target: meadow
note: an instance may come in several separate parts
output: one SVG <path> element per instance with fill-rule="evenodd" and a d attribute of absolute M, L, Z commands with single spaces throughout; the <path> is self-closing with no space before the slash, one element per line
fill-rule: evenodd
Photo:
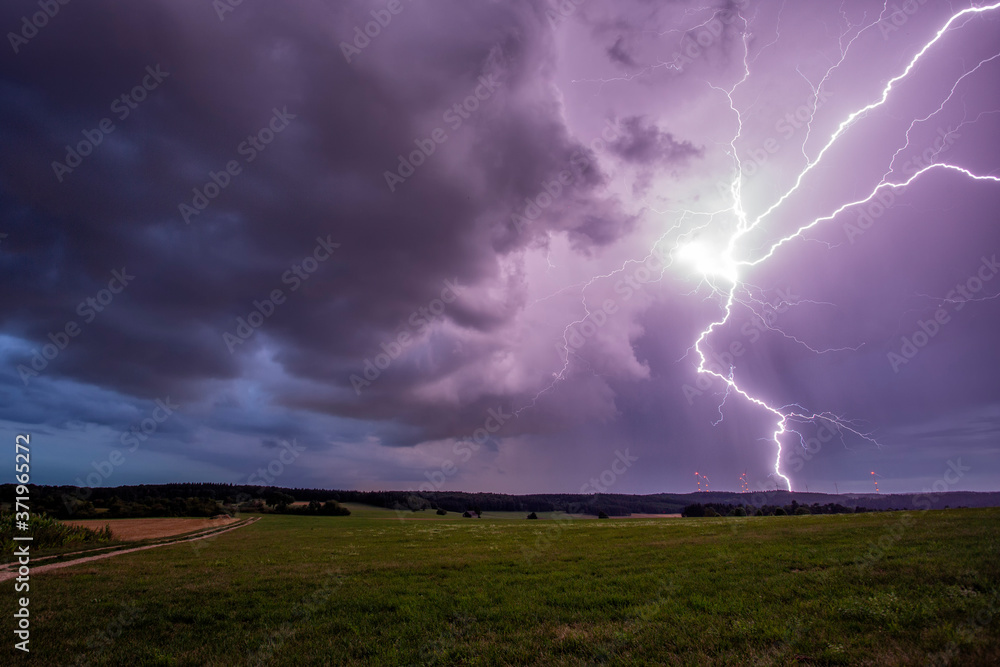
<path fill-rule="evenodd" d="M 40 574 L 31 580 L 33 664 L 152 665 L 713 665 L 1000 664 L 1000 509 L 983 509 L 782 517 L 597 520 L 548 515 L 535 522 L 501 515 L 474 519 L 351 506 L 351 517 L 263 516 L 260 521 L 210 539 L 162 547 Z M 14 609 L 14 593 L 6 594 L 0 612 L 9 619 Z M 9 640 L 5 652 L 24 663 Z"/>

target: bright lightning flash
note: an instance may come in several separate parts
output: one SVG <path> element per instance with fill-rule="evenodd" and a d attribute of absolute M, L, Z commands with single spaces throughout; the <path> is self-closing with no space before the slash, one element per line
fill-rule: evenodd
<path fill-rule="evenodd" d="M 752 308 L 762 304 L 751 296 L 746 303 L 741 296 L 753 293 L 740 277 L 740 268 L 758 266 L 771 259 L 778 249 L 820 223 L 830 220 L 849 208 L 867 203 L 884 189 L 909 185 L 927 172 L 941 170 L 959 173 L 973 180 L 1000 183 L 1000 178 L 991 175 L 979 176 L 959 166 L 937 162 L 925 167 L 902 182 L 886 181 L 898 154 L 910 146 L 910 129 L 906 133 L 906 143 L 897 150 L 886 174 L 867 196 L 844 204 L 829 214 L 816 218 L 776 241 L 756 258 L 735 259 L 740 243 L 751 231 L 761 227 L 803 184 L 805 178 L 822 160 L 834 144 L 871 111 L 885 104 L 896 84 L 911 74 L 917 64 L 948 31 L 960 29 L 979 14 L 1000 9 L 1000 3 L 971 7 L 955 12 L 912 58 L 900 74 L 889 80 L 878 99 L 849 114 L 812 159 L 805 148 L 811 138 L 812 124 L 821 90 L 832 74 L 847 58 L 852 46 L 865 33 L 874 29 L 890 11 L 886 0 L 880 14 L 865 25 L 848 25 L 840 37 L 840 59 L 830 67 L 817 85 L 809 83 L 815 95 L 802 149 L 806 163 L 795 179 L 793 185 L 752 221 L 747 214 L 742 197 L 743 171 L 735 143 L 742 136 L 743 118 L 733 99 L 733 94 L 750 77 L 749 20 L 737 12 L 743 24 L 743 77 L 728 91 L 709 83 L 710 88 L 723 94 L 738 123 L 738 129 L 728 147 L 734 161 L 734 175 L 728 189 L 731 200 L 727 208 L 712 212 L 682 211 L 678 222 L 657 239 L 649 254 L 686 220 L 708 215 L 710 221 L 693 231 L 703 234 L 711 224 L 714 231 L 723 235 L 721 240 L 703 236 L 690 238 L 691 231 L 682 234 L 669 254 L 672 259 L 692 271 L 712 288 L 713 294 L 723 298 L 722 316 L 703 330 L 692 347 L 700 359 L 696 372 L 714 377 L 726 384 L 726 397 L 735 394 L 771 413 L 776 420 L 771 439 L 776 447 L 773 477 L 780 480 L 791 490 L 791 480 L 781 472 L 782 438 L 788 431 L 803 436 L 792 427 L 797 424 L 821 422 L 877 445 L 871 435 L 860 431 L 841 417 L 828 412 L 811 412 L 798 405 L 774 406 L 742 389 L 734 378 L 734 367 L 717 373 L 710 368 L 705 349 L 706 342 L 716 330 L 728 323 L 737 304 Z M 564 365 L 550 385 L 537 394 L 531 404 L 565 377 L 570 361 L 570 349 L 566 337 L 571 327 L 584 321 L 591 313 L 587 304 L 586 289 L 599 279 L 608 278 L 624 270 L 630 261 L 610 273 L 593 277 L 582 288 L 584 318 L 568 325 L 564 332 Z M 961 81 L 991 60 L 1000 57 L 999 53 L 965 72 L 931 116 L 941 111 L 952 98 Z M 725 224 L 712 225 L 717 216 L 726 218 Z M 928 120 L 928 116 L 914 119 L 910 126 Z M 681 70 L 676 64 L 669 64 L 670 69 Z M 783 334 L 788 338 L 801 343 L 796 337 Z M 815 352 L 826 352 L 805 346 Z"/>
<path fill-rule="evenodd" d="M 721 278 L 728 283 L 735 284 L 737 279 L 736 263 L 726 256 L 724 250 L 714 249 L 710 246 L 700 241 L 692 241 L 679 246 L 676 250 L 674 256 L 683 263 L 689 265 L 700 275 L 708 279 Z"/>
<path fill-rule="evenodd" d="M 876 444 L 870 435 L 860 432 L 837 416 L 827 413 L 810 413 L 797 406 L 774 407 L 743 390 L 734 379 L 734 368 L 725 374 L 710 370 L 703 345 L 715 330 L 730 320 L 741 284 L 738 273 L 739 266 L 755 266 L 771 258 L 779 247 L 821 222 L 831 219 L 847 208 L 868 202 L 883 188 L 908 184 L 930 169 L 955 170 L 973 179 L 1000 182 L 1000 177 L 978 176 L 963 168 L 948 164 L 935 163 L 921 170 L 905 183 L 889 183 L 884 179 L 862 200 L 845 204 L 830 215 L 819 217 L 774 243 L 768 251 L 755 260 L 733 261 L 733 255 L 740 240 L 779 208 L 802 184 L 804 178 L 817 165 L 832 146 L 856 122 L 870 111 L 886 102 L 895 84 L 910 74 L 921 57 L 961 19 L 970 20 L 974 15 L 1000 8 L 1000 2 L 987 6 L 967 8 L 952 15 L 940 30 L 913 57 L 902 73 L 889 81 L 878 100 L 850 114 L 839 126 L 813 160 L 806 157 L 807 164 L 798 175 L 793 186 L 763 213 L 751 222 L 747 220 L 742 199 L 742 174 L 738 157 L 736 173 L 730 187 L 733 200 L 731 210 L 738 215 L 740 223 L 723 251 L 714 251 L 698 242 L 681 244 L 675 251 L 675 256 L 689 264 L 718 292 L 720 288 L 710 279 L 721 277 L 727 281 L 724 315 L 701 332 L 694 346 L 699 358 L 698 372 L 712 376 L 724 382 L 727 386 L 726 397 L 733 391 L 750 402 L 770 411 L 777 419 L 772 438 L 777 448 L 773 477 L 783 480 L 791 491 L 791 480 L 781 472 L 782 436 L 792 429 L 789 422 L 825 421 Z M 730 146 L 736 157 L 735 142 L 742 132 L 743 120 L 732 98 L 734 91 L 749 78 L 749 47 L 744 34 L 744 76 L 731 90 L 724 91 L 739 123 L 739 129 Z M 841 59 L 828 70 L 819 85 L 813 89 L 818 100 L 819 89 L 842 62 L 857 38 L 878 23 L 886 12 L 887 3 L 877 20 L 859 30 L 841 52 Z M 811 132 L 816 107 L 814 103 L 807 127 L 807 138 Z M 909 131 L 906 132 L 907 143 L 897 151 L 896 155 L 909 145 Z M 950 100 L 954 92 L 954 86 L 939 110 Z M 983 61 L 973 70 L 964 74 L 963 79 L 988 61 Z"/>

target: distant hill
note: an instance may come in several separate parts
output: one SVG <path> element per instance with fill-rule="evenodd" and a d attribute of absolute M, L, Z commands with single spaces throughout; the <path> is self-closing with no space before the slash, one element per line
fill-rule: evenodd
<path fill-rule="evenodd" d="M 1000 507 L 1000 492 L 974 492 L 960 491 L 937 494 L 831 494 L 776 491 L 745 493 L 725 492 L 669 493 L 640 495 L 618 494 L 541 494 L 515 495 L 488 493 L 451 492 L 363 491 L 270 487 L 224 484 L 177 483 L 156 485 L 136 485 L 102 488 L 83 488 L 72 486 L 30 486 L 31 508 L 63 517 L 81 503 L 91 503 L 98 509 L 112 503 L 142 502 L 157 499 L 210 499 L 229 506 L 263 499 L 276 493 L 284 493 L 299 501 L 323 501 L 354 502 L 403 511 L 439 508 L 460 513 L 466 510 L 536 512 L 566 511 L 571 513 L 597 515 L 602 511 L 611 516 L 625 516 L 635 513 L 649 514 L 680 513 L 688 504 L 707 504 L 757 507 L 797 505 L 840 505 L 847 508 L 862 507 L 869 510 L 915 510 L 963 507 Z M 14 497 L 14 484 L 1 485 L 5 499 Z"/>

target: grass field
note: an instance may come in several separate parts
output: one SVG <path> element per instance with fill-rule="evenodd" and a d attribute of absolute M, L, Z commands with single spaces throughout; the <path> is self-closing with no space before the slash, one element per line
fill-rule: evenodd
<path fill-rule="evenodd" d="M 1000 664 L 1000 510 L 952 510 L 943 512 L 710 519 L 528 520 L 444 518 L 432 521 L 393 521 L 393 511 L 364 508 L 349 517 L 265 516 L 255 524 L 201 542 L 173 545 L 42 574 L 31 580 L 33 664 L 195 665 L 416 664 L 456 665 L 851 664 Z M 14 608 L 14 593 L 2 596 L 1 614 L 9 620 Z"/>
<path fill-rule="evenodd" d="M 365 518 L 375 518 L 399 520 L 454 520 L 462 518 L 462 514 L 458 512 L 449 512 L 445 515 L 439 517 L 434 510 L 412 511 L 408 510 L 400 511 L 356 503 L 345 502 L 340 504 L 351 510 L 352 517 Z M 495 511 L 482 513 L 482 520 L 502 519 L 525 520 L 528 512 L 522 511 L 512 512 Z M 595 518 L 587 515 L 571 515 L 561 511 L 557 512 L 537 512 L 538 519 Z"/>

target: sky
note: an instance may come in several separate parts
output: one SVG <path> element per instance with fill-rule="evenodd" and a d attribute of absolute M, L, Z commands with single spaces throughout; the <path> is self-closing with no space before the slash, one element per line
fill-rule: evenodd
<path fill-rule="evenodd" d="M 50 2 L 15 0 L 0 12 L 0 377 L 0 439 L 30 434 L 32 482 L 97 486 L 188 481 L 352 489 L 650 493 L 783 488 L 830 492 L 1000 489 L 1000 264 L 1000 5 L 962 2 L 561 0 L 292 0 L 266 3 L 196 0 Z"/>

